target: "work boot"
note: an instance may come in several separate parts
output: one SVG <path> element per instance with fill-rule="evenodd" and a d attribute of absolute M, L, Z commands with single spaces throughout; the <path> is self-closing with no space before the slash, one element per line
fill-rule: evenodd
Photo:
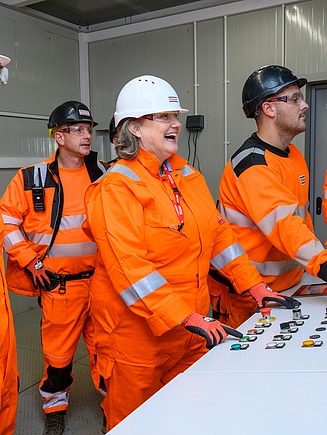
<path fill-rule="evenodd" d="M 63 433 L 65 428 L 65 424 L 64 420 L 65 414 L 58 412 L 54 412 L 46 414 L 45 428 L 43 434 L 44 435 L 59 435 Z"/>

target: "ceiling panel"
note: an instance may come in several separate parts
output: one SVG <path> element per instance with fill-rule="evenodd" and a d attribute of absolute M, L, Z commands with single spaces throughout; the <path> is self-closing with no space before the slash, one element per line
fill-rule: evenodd
<path fill-rule="evenodd" d="M 173 0 L 142 0 L 135 1 L 125 0 L 97 0 L 93 1 L 83 0 L 49 0 L 36 3 L 28 6 L 30 8 L 83 27 L 100 23 L 128 17 L 151 12 L 161 9 L 165 9 L 176 6 L 193 3 L 198 0 L 189 1 Z"/>
<path fill-rule="evenodd" d="M 71 25 L 87 29 L 88 26 L 97 25 L 110 22 L 117 20 L 124 20 L 129 23 L 136 19 L 138 15 L 144 17 L 149 14 L 157 13 L 157 16 L 163 17 L 178 13 L 235 2 L 236 0 L 140 0 L 38 0 L 0 0 L 0 3 L 4 3 L 11 8 L 34 15 L 45 18 L 60 21 Z"/>

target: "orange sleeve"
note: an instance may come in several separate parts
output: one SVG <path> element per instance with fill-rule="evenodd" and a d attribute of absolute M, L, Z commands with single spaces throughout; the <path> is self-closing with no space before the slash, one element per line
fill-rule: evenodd
<path fill-rule="evenodd" d="M 13 261 L 17 261 L 21 267 L 24 267 L 37 256 L 36 252 L 31 248 L 29 243 L 25 239 L 23 232 L 21 230 L 21 225 L 28 211 L 28 206 L 24 192 L 23 176 L 20 169 L 9 184 L 5 192 L 0 201 L 0 211 L 4 221 L 4 246 L 6 251 Z M 9 239 L 15 240 L 17 243 L 10 243 L 10 249 L 5 248 Z"/>
<path fill-rule="evenodd" d="M 273 246 L 283 253 L 294 259 L 306 267 L 314 255 L 322 253 L 323 247 L 312 231 L 312 221 L 307 211 L 305 220 L 296 214 L 299 204 L 298 200 L 283 182 L 281 178 L 277 176 L 274 170 L 268 166 L 262 165 L 249 168 L 237 179 L 236 184 L 239 195 L 246 208 L 247 214 L 253 221 Z M 326 260 L 319 259 L 320 263 Z M 261 189 L 256 189 L 259 184 Z M 326 253 L 322 256 L 326 257 Z"/>

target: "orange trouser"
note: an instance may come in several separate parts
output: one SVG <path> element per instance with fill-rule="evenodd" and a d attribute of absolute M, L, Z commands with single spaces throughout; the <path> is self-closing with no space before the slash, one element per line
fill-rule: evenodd
<path fill-rule="evenodd" d="M 0 435 L 13 435 L 16 421 L 16 413 L 18 397 L 18 378 L 16 354 L 16 346 L 13 323 L 11 315 L 9 317 L 6 304 L 1 304 L 0 309 L 0 333 L 1 337 L 0 354 Z"/>
<path fill-rule="evenodd" d="M 138 316 L 129 313 L 108 336 L 107 359 L 102 355 L 98 354 L 99 362 L 99 372 L 104 375 L 108 394 L 104 399 L 102 405 L 107 421 L 107 430 L 111 429 L 173 378 L 184 371 L 207 352 L 204 338 L 189 332 L 181 326 L 175 328 L 159 337 L 154 336 L 144 320 Z M 102 373 L 100 367 L 104 368 Z"/>
<path fill-rule="evenodd" d="M 220 321 L 220 322 L 230 326 L 235 329 L 239 326 L 255 313 L 258 307 L 254 298 L 247 292 L 240 294 L 236 293 L 230 288 L 214 279 L 208 274 L 208 285 L 211 301 L 213 308 L 213 317 Z"/>
<path fill-rule="evenodd" d="M 59 293 L 58 288 L 51 291 L 42 291 L 40 304 L 43 314 L 41 324 L 41 334 L 45 365 L 44 370 L 44 375 L 40 383 L 40 393 L 43 400 L 43 408 L 46 413 L 66 410 L 68 405 L 70 386 L 73 381 L 72 368 L 73 357 L 82 334 L 83 336 L 90 359 L 91 374 L 95 387 L 99 389 L 100 379 L 95 367 L 95 351 L 93 343 L 94 332 L 92 320 L 89 314 L 89 294 L 90 278 L 81 280 L 71 281 L 66 282 L 66 290 L 64 294 Z"/>

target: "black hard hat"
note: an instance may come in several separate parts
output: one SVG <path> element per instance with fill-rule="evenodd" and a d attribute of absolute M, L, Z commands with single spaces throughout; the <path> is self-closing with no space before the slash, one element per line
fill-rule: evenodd
<path fill-rule="evenodd" d="M 258 108 L 265 100 L 267 98 L 277 93 L 286 87 L 296 84 L 301 88 L 307 83 L 307 79 L 303 78 L 298 79 L 293 73 L 292 71 L 285 67 L 277 65 L 270 65 L 262 67 L 251 74 L 246 81 L 243 88 L 242 95 L 243 110 L 247 118 L 254 118 L 255 113 Z"/>
<path fill-rule="evenodd" d="M 48 129 L 54 128 L 66 123 L 71 124 L 82 122 L 86 122 L 90 123 L 94 126 L 99 125 L 95 122 L 94 122 L 90 111 L 87 106 L 80 102 L 76 101 L 68 101 L 55 108 L 52 112 L 49 118 Z"/>

